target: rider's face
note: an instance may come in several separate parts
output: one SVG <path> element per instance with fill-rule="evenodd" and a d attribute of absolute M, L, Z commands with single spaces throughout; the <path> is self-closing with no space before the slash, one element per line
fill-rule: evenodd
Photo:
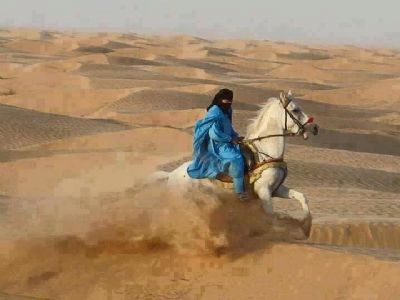
<path fill-rule="evenodd" d="M 221 105 L 223 109 L 228 110 L 231 106 L 232 105 L 232 101 L 227 99 L 223 99 L 222 101 L 221 99 Z"/>

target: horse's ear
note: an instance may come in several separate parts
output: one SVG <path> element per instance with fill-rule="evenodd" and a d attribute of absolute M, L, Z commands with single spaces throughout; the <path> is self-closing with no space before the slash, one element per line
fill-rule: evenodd
<path fill-rule="evenodd" d="M 286 95 L 284 91 L 280 91 L 280 93 L 279 98 L 284 108 L 286 108 L 290 101 Z"/>
<path fill-rule="evenodd" d="M 286 98 L 283 90 L 282 89 L 279 93 L 279 98 L 282 103 L 283 104 L 285 100 L 285 98 Z"/>

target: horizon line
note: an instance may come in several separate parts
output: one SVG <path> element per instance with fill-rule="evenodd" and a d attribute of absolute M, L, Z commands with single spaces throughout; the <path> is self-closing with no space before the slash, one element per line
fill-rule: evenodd
<path fill-rule="evenodd" d="M 323 41 L 319 38 L 314 41 L 298 40 L 291 40 L 267 38 L 225 37 L 212 37 L 196 34 L 185 33 L 171 30 L 155 32 L 146 32 L 134 31 L 130 29 L 116 28 L 110 28 L 76 27 L 48 26 L 28 25 L 30 26 L 22 25 L 19 26 L 13 25 L 0 24 L 0 30 L 10 30 L 14 29 L 21 30 L 54 31 L 60 33 L 107 33 L 134 34 L 142 36 L 155 37 L 169 37 L 186 36 L 211 41 L 228 41 L 232 40 L 249 41 L 267 41 L 276 43 L 300 45 L 301 46 L 311 46 L 339 47 L 350 47 L 364 49 L 377 49 L 400 50 L 400 46 L 396 46 L 389 44 L 383 44 L 379 46 L 375 44 L 366 44 L 346 42 L 335 42 Z"/>

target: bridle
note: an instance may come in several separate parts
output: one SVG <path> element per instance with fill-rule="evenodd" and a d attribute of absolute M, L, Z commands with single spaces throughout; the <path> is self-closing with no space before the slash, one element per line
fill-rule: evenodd
<path fill-rule="evenodd" d="M 309 119 L 306 123 L 302 124 L 287 108 L 290 103 L 293 99 L 290 91 L 287 96 L 283 91 L 281 91 L 279 97 L 280 102 L 285 110 L 285 133 L 281 134 L 276 134 L 261 136 L 255 138 L 249 139 L 245 139 L 239 142 L 243 144 L 251 144 L 253 148 L 257 154 L 262 154 L 266 156 L 271 158 L 271 160 L 283 160 L 283 158 L 274 158 L 266 153 L 259 151 L 257 147 L 254 144 L 254 142 L 269 138 L 276 137 L 293 137 L 302 134 L 305 130 L 305 125 L 313 121 Z M 299 129 L 296 133 L 288 133 L 287 123 L 288 115 L 294 123 L 298 125 Z M 266 161 L 264 159 L 263 163 Z"/>
<path fill-rule="evenodd" d="M 287 116 L 289 115 L 293 122 L 298 125 L 299 129 L 297 133 L 293 134 L 293 136 L 302 134 L 305 130 L 306 123 L 307 124 L 312 122 L 312 120 L 307 120 L 303 125 L 287 108 L 287 107 L 293 99 L 291 96 L 287 97 L 283 92 L 281 92 L 280 97 L 280 102 L 282 103 L 283 107 L 285 110 L 285 133 L 287 130 Z"/>

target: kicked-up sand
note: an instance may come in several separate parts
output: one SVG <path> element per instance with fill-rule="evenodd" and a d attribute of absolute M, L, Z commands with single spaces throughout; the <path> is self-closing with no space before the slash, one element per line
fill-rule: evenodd
<path fill-rule="evenodd" d="M 128 33 L 77 33 L 5 28 L 0 31 L 0 231 L 0 299 L 374 299 L 398 299 L 400 295 L 400 173 L 399 104 L 400 53 L 397 49 L 365 49 L 347 46 L 309 46 L 268 41 L 208 40 L 187 36 L 145 36 Z M 150 184 L 144 179 L 155 170 L 170 171 L 191 158 L 193 123 L 202 117 L 215 92 L 224 86 L 234 91 L 234 125 L 242 135 L 260 105 L 283 89 L 292 89 L 305 112 L 314 116 L 321 129 L 321 134 L 306 141 L 294 138 L 289 140 L 286 155 L 289 171 L 287 185 L 304 193 L 308 198 L 313 218 L 311 223 L 304 222 L 297 202 L 274 198 L 274 206 L 280 220 L 274 226 L 263 212 L 257 199 L 240 204 L 229 190 L 211 194 L 206 190 L 193 190 L 185 195 L 168 189 L 164 183 Z"/>

